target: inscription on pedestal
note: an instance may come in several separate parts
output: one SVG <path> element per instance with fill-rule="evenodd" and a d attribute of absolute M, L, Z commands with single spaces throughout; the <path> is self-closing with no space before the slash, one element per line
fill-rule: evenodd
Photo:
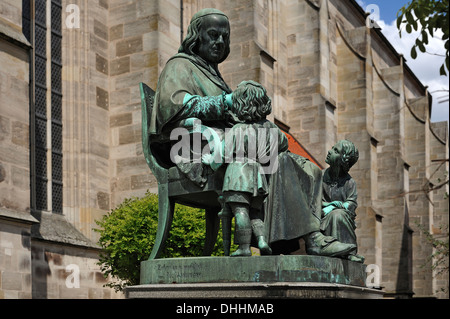
<path fill-rule="evenodd" d="M 366 274 L 365 270 L 366 266 L 360 263 L 350 261 L 337 258 L 318 256 L 296 255 L 278 256 L 238 257 L 199 257 L 162 259 L 148 260 L 141 263 L 141 284 L 201 283 L 251 282 L 315 282 L 352 285 L 361 287 L 365 287 Z"/>
<path fill-rule="evenodd" d="M 194 263 L 182 264 L 169 264 L 159 263 L 156 268 L 157 276 L 165 283 L 167 278 L 176 278 L 175 282 L 181 282 L 194 280 L 195 281 L 200 280 L 202 275 L 206 268 L 199 263 L 193 262 Z"/>

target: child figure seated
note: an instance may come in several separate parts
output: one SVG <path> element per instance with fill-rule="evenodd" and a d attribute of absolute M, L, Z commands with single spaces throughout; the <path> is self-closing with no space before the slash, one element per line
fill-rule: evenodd
<path fill-rule="evenodd" d="M 357 193 L 356 184 L 353 178 L 348 173 L 351 167 L 357 162 L 359 155 L 357 148 L 351 141 L 345 140 L 341 140 L 336 143 L 328 153 L 325 162 L 331 166 L 324 171 L 323 178 L 323 190 L 322 211 L 321 230 L 324 235 L 336 237 L 339 242 L 357 245 L 355 229 L 356 227 L 355 221 L 356 215 L 355 211 L 357 206 Z M 348 259 L 360 262 L 364 262 L 364 257 L 356 254 L 356 249 L 348 255 Z"/>

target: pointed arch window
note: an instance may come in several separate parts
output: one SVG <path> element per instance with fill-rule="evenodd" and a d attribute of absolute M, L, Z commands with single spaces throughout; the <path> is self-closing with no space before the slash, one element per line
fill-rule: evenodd
<path fill-rule="evenodd" d="M 23 32 L 33 47 L 30 68 L 30 143 L 31 163 L 31 208 L 36 211 L 49 211 L 62 214 L 63 202 L 63 178 L 62 159 L 63 155 L 62 138 L 62 65 L 62 32 L 61 28 L 62 12 L 61 0 L 22 0 L 23 18 Z"/>

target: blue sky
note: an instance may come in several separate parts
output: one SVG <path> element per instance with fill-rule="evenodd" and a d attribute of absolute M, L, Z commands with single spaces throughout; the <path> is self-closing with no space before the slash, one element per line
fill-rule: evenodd
<path fill-rule="evenodd" d="M 382 32 L 398 52 L 404 55 L 408 65 L 425 86 L 429 86 L 428 90 L 433 97 L 432 113 L 431 118 L 431 122 L 444 121 L 449 121 L 449 102 L 438 103 L 448 97 L 448 92 L 440 92 L 440 90 L 449 90 L 448 76 L 444 77 L 439 75 L 439 69 L 444 61 L 444 57 L 428 54 L 419 54 L 416 60 L 410 57 L 410 50 L 418 34 L 408 34 L 404 31 L 400 39 L 396 24 L 397 11 L 409 2 L 408 0 L 356 0 L 361 7 L 367 12 L 372 12 L 374 17 L 378 14 L 379 18 L 376 19 L 381 28 Z M 430 41 L 430 46 L 426 48 L 430 53 L 445 54 L 444 42 L 436 37 Z"/>
<path fill-rule="evenodd" d="M 384 20 L 386 22 L 390 22 L 396 19 L 396 15 L 399 9 L 409 2 L 410 1 L 405 1 L 391 0 L 393 1 L 385 0 L 366 0 L 364 1 L 358 1 L 360 5 L 363 4 L 365 9 L 365 7 L 370 4 L 375 4 L 379 7 L 380 11 L 380 20 Z"/>

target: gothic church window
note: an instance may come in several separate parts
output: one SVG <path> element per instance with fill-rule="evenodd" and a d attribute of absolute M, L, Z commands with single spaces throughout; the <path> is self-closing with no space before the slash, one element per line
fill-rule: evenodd
<path fill-rule="evenodd" d="M 54 213 L 62 213 L 62 195 L 63 191 L 62 174 L 62 83 L 61 73 L 62 69 L 61 45 L 62 41 L 61 20 L 62 9 L 61 0 L 22 0 L 23 18 L 23 32 L 33 47 L 30 66 L 30 128 L 31 176 L 31 208 L 36 211 L 50 211 Z"/>

